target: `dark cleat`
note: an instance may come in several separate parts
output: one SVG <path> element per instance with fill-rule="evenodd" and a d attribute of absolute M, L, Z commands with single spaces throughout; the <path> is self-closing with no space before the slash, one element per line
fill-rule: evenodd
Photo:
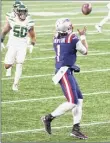
<path fill-rule="evenodd" d="M 45 131 L 49 134 L 51 134 L 51 121 L 55 118 L 50 114 L 47 115 L 41 118 L 43 123 L 44 123 L 45 129 Z"/>
<path fill-rule="evenodd" d="M 80 132 L 80 128 L 79 124 L 78 124 L 74 125 L 74 126 L 72 130 L 72 133 L 69 135 L 80 139 L 87 139 L 88 137 L 82 133 Z"/>

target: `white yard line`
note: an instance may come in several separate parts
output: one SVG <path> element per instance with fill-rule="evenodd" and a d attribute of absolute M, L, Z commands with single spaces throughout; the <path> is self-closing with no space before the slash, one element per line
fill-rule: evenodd
<path fill-rule="evenodd" d="M 43 34 L 43 36 L 46 35 L 54 35 L 54 32 L 45 32 L 47 33 L 40 32 L 42 33 L 37 33 L 37 35 L 42 37 Z M 89 31 L 88 30 L 87 35 L 92 35 L 97 34 L 97 35 L 101 34 L 97 32 L 97 30 L 93 31 Z M 102 31 L 107 33 L 101 33 L 104 35 L 110 35 L 110 30 L 104 30 Z M 79 33 L 75 32 L 73 33 L 77 34 Z M 84 24 L 85 26 L 87 25 L 85 24 Z M 109 24 L 110 24 L 110 23 L 109 22 Z"/>
<path fill-rule="evenodd" d="M 43 101 L 46 100 L 59 99 L 64 98 L 63 94 L 62 96 L 55 96 L 43 98 L 38 98 L 30 99 L 20 100 L 6 101 L 0 102 L 3 104 L 12 104 L 26 102 L 34 102 L 39 101 L 43 102 L 41 101 L 45 102 Z M 99 92 L 87 93 L 83 93 L 84 96 L 88 96 L 97 95 L 104 94 L 105 97 L 105 94 L 109 94 L 110 92 L 110 91 L 101 91 L 103 92 Z"/>
<path fill-rule="evenodd" d="M 76 24 L 74 23 L 75 26 L 86 25 L 84 26 L 91 25 L 95 25 L 97 23 L 79 23 L 81 24 L 77 23 Z M 42 27 L 40 28 L 44 27 L 47 28 L 45 27 L 50 27 L 48 28 L 56 26 L 53 24 L 50 25 L 36 25 L 35 27 L 39 28 Z M 105 23 L 109 25 L 110 25 L 110 23 Z M 110 31 L 109 29 L 108 31 Z"/>
<path fill-rule="evenodd" d="M 27 61 L 40 60 L 54 59 L 55 57 L 56 56 L 52 56 L 50 57 L 44 57 L 36 58 L 24 59 Z M 109 55 L 110 53 L 110 52 L 106 52 L 104 53 L 91 53 L 93 54 L 89 53 L 91 54 L 88 53 L 88 57 L 91 56 L 96 56 L 105 55 Z M 85 55 L 80 55 L 82 54 L 76 56 L 80 57 L 83 57 Z"/>
<path fill-rule="evenodd" d="M 105 16 L 93 16 L 89 17 L 90 16 L 86 17 L 70 17 L 71 20 L 75 20 L 86 19 L 84 20 L 89 19 L 100 19 L 104 17 Z M 42 18 L 37 18 L 39 19 L 33 19 L 33 20 L 38 22 L 41 21 L 56 21 L 56 18 L 44 18 L 46 19 Z M 2 22 L 5 22 L 5 20 L 2 20 Z M 38 30 L 37 32 L 39 32 Z M 45 31 L 45 30 L 44 29 L 44 31 Z M 48 31 L 48 30 L 47 29 L 47 31 Z"/>
<path fill-rule="evenodd" d="M 110 68 L 106 68 L 108 69 L 94 69 L 96 70 L 92 69 L 94 70 L 85 71 L 81 71 L 80 74 L 87 73 L 92 73 L 96 72 L 94 73 L 101 72 L 106 72 L 110 71 Z M 55 74 L 45 74 L 43 75 L 38 75 L 26 76 L 22 76 L 21 79 L 33 78 L 44 77 L 53 76 Z M 3 78 L 0 80 L 9 80 L 14 79 L 14 77 L 11 77 L 7 78 Z"/>
<path fill-rule="evenodd" d="M 104 17 L 105 16 L 93 16 L 89 17 L 90 16 L 86 17 L 70 17 L 71 20 L 75 20 L 86 19 L 84 20 L 89 19 L 100 19 Z M 48 18 L 44 19 L 43 17 L 43 19 L 42 18 L 38 19 L 33 19 L 38 22 L 39 21 L 56 21 L 56 18 Z"/>
<path fill-rule="evenodd" d="M 15 134 L 29 133 L 35 132 L 39 132 L 44 131 L 44 128 L 40 128 L 38 129 L 25 130 L 21 130 L 9 132 L 5 132 L 1 133 L 2 135 Z M 103 121 L 101 122 L 93 122 L 81 124 L 81 127 L 85 127 L 97 125 L 108 124 L 110 124 L 110 121 Z M 52 129 L 59 129 L 70 128 L 73 126 L 71 125 L 67 125 L 69 126 L 64 126 L 52 127 Z"/>
<path fill-rule="evenodd" d="M 43 60 L 54 59 L 55 57 L 56 56 L 53 56 L 49 57 L 43 57 L 33 58 L 25 59 L 25 61 L 30 61 Z M 99 52 L 97 51 L 93 51 L 93 54 L 91 50 L 89 54 L 88 52 L 88 57 L 91 56 L 96 56 L 105 55 L 109 55 L 110 53 L 110 52 L 97 53 Z M 45 49 L 39 51 L 55 51 L 51 49 L 53 48 L 49 49 L 51 48 L 49 48 Z M 79 57 L 83 57 L 85 55 L 78 54 L 77 56 Z M 1 62 L 4 63 L 4 61 Z M 36 49 L 37 49 L 37 48 L 36 47 Z M 95 52 L 96 52 L 96 53 L 95 54 Z"/>
<path fill-rule="evenodd" d="M 105 42 L 110 41 L 110 39 L 96 39 L 98 40 L 94 39 L 92 40 L 86 40 L 89 42 Z M 38 43 L 37 45 L 39 46 L 48 45 L 52 45 L 52 41 L 51 43 L 40 43 L 42 44 Z"/>

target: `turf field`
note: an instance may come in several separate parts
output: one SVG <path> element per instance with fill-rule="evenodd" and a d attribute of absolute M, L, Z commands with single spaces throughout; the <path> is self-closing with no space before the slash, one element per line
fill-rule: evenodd
<path fill-rule="evenodd" d="M 30 12 L 33 16 L 32 17 L 35 21 L 35 27 L 37 35 L 37 43 L 34 49 L 32 54 L 27 53 L 27 56 L 24 65 L 23 70 L 23 74 L 20 81 L 19 88 L 19 92 L 13 92 L 11 88 L 12 88 L 14 74 L 15 70 L 15 66 L 13 67 L 12 76 L 10 79 L 5 76 L 5 70 L 3 65 L 4 57 L 6 49 L 2 51 L 2 118 L 2 142 L 38 142 L 36 141 L 43 142 L 110 142 L 110 21 L 106 23 L 103 27 L 103 33 L 99 34 L 94 27 L 103 17 L 107 15 L 107 10 L 106 6 L 107 2 L 103 3 L 92 3 L 93 10 L 91 14 L 87 16 L 82 15 L 81 10 L 82 2 L 45 2 L 25 1 L 24 4 L 26 4 Z M 77 64 L 80 65 L 81 71 L 79 74 L 75 74 L 77 80 L 84 95 L 83 115 L 81 124 L 83 132 L 88 135 L 89 138 L 85 141 L 80 140 L 70 137 L 69 135 L 71 131 L 72 123 L 72 116 L 70 112 L 56 119 L 52 123 L 52 130 L 53 134 L 51 136 L 47 135 L 44 131 L 44 127 L 40 119 L 44 115 L 52 111 L 60 104 L 65 101 L 65 99 L 59 85 L 55 86 L 51 80 L 54 73 L 54 52 L 52 46 L 52 39 L 54 32 L 54 26 L 56 19 L 61 17 L 67 17 L 71 19 L 74 25 L 74 31 L 76 32 L 78 28 L 82 28 L 87 25 L 87 38 L 89 46 L 89 51 L 88 56 L 83 56 L 79 53 L 78 56 Z M 10 12 L 13 4 L 13 2 L 6 1 L 2 2 L 2 27 L 5 21 L 5 16 L 6 12 Z M 5 43 L 5 45 L 7 41 L 7 37 Z"/>

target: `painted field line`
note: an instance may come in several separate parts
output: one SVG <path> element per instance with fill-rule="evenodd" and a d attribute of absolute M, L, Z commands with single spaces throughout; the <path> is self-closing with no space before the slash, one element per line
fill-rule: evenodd
<path fill-rule="evenodd" d="M 96 72 L 94 73 L 101 72 L 106 72 L 110 71 L 110 68 L 106 69 L 99 69 L 86 71 L 81 71 L 80 74 L 87 73 L 93 73 Z M 38 75 L 26 76 L 22 76 L 21 79 L 33 78 L 44 77 L 53 76 L 55 74 L 45 74 L 43 75 Z M 3 78 L 0 80 L 9 80 L 14 79 L 14 77 L 11 77 L 7 78 Z"/>
<path fill-rule="evenodd" d="M 25 61 L 30 61 L 43 60 L 54 59 L 55 57 L 56 56 L 53 56 L 49 57 L 45 57 L 33 58 L 25 59 Z M 91 53 L 90 51 L 90 55 L 88 51 L 88 57 L 91 56 L 96 56 L 105 55 L 109 55 L 110 53 L 110 52 L 98 53 L 96 50 L 96 53 Z M 54 53 L 54 50 L 50 49 L 46 49 L 44 50 L 39 50 L 42 51 L 53 51 Z M 84 57 L 84 55 L 78 54 L 76 55 L 79 57 Z M 4 63 L 4 61 L 1 62 Z M 36 49 L 37 49 L 37 48 L 36 47 Z M 94 50 L 94 52 L 95 52 L 95 51 Z"/>
<path fill-rule="evenodd" d="M 30 102 L 43 101 L 44 103 L 44 100 L 60 99 L 65 97 L 63 95 L 61 96 L 55 96 L 55 95 L 51 97 L 40 98 L 36 98 L 30 99 L 20 100 L 6 101 L 0 102 L 3 104 L 12 104 L 26 102 Z M 84 96 L 99 95 L 102 94 L 106 95 L 104 94 L 109 94 L 110 92 L 110 91 L 101 91 L 103 92 L 99 92 L 87 93 L 83 93 Z"/>
<path fill-rule="evenodd" d="M 80 19 L 83 19 L 86 20 L 86 19 L 100 19 L 103 18 L 104 16 L 92 16 L 92 17 L 74 17 L 74 18 L 73 17 L 70 17 L 71 20 L 75 20 L 77 19 L 80 20 Z M 44 18 L 42 19 L 41 17 L 40 19 L 38 18 L 38 19 L 33 19 L 35 21 L 39 22 L 39 21 L 56 21 L 56 18 L 53 19 L 53 18 L 45 18 L 45 19 Z M 2 22 L 5 22 L 5 20 L 2 20 Z M 44 31 L 48 31 L 48 30 L 44 30 Z M 37 32 L 39 32 L 38 30 Z M 49 30 L 50 31 L 50 30 Z"/>
<path fill-rule="evenodd" d="M 86 17 L 70 17 L 71 21 L 72 20 L 76 19 L 74 20 L 78 19 L 78 20 L 82 19 L 86 20 L 87 19 L 99 19 L 105 17 L 103 16 L 93 16 L 89 17 L 90 16 Z M 48 18 L 44 19 L 40 18 L 42 19 L 35 19 L 33 20 L 38 22 L 39 21 L 54 21 L 55 20 L 56 22 L 56 18 Z"/>
<path fill-rule="evenodd" d="M 10 132 L 5 132 L 1 133 L 2 135 L 13 134 L 17 134 L 26 133 L 39 132 L 44 131 L 44 128 L 39 128 L 39 129 L 25 130 L 21 130 Z M 85 127 L 97 125 L 108 124 L 110 124 L 110 121 L 105 121 L 101 122 L 94 122 L 82 124 L 81 123 L 81 127 Z M 64 126 L 52 127 L 52 129 L 60 129 L 69 128 L 73 126 L 71 125 L 67 125 L 69 126 Z"/>
<path fill-rule="evenodd" d="M 35 58 L 25 59 L 25 61 L 30 61 L 37 60 L 41 60 L 54 59 L 56 57 L 54 56 L 50 56 L 52 57 L 47 57 Z M 106 52 L 104 53 L 91 53 L 89 54 L 88 52 L 88 57 L 91 56 L 96 56 L 105 55 L 109 55 L 110 53 L 110 52 Z M 84 55 L 80 55 L 82 54 L 78 55 L 80 54 L 76 55 L 79 57 L 84 57 Z M 54 50 L 53 49 L 53 51 L 54 51 Z"/>
<path fill-rule="evenodd" d="M 99 40 L 94 39 L 92 40 L 86 40 L 89 42 L 106 42 L 110 41 L 110 39 L 97 39 Z M 39 46 L 48 45 L 52 45 L 52 41 L 51 43 L 40 43 L 42 44 L 38 43 L 37 45 Z"/>
<path fill-rule="evenodd" d="M 48 32 L 44 33 L 37 33 L 38 36 L 42 37 L 43 34 L 43 36 L 46 35 L 55 35 L 53 34 L 55 33 L 51 32 L 46 33 Z M 97 35 L 101 34 L 96 31 L 91 31 L 86 33 L 88 34 L 86 35 L 92 35 L 97 34 Z M 106 33 L 101 33 L 104 35 L 110 35 L 110 30 L 107 30 Z M 75 32 L 73 32 L 77 34 L 79 33 Z"/>
<path fill-rule="evenodd" d="M 79 23 L 81 24 L 75 23 L 77 24 L 74 23 L 75 26 L 86 25 L 84 26 L 91 25 L 95 25 L 97 23 L 81 23 L 83 24 Z M 53 25 L 36 25 L 35 27 L 39 28 L 46 27 L 44 28 L 49 27 L 54 27 L 56 25 L 51 24 Z M 107 25 L 110 24 L 110 23 L 106 23 Z M 108 31 L 110 31 L 109 29 Z"/>

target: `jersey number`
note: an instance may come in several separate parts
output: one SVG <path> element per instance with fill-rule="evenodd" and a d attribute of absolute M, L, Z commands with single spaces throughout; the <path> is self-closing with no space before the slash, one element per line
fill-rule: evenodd
<path fill-rule="evenodd" d="M 59 62 L 60 54 L 60 45 L 57 45 L 56 50 L 57 54 L 56 52 L 57 56 L 57 62 Z"/>
<path fill-rule="evenodd" d="M 27 33 L 27 31 L 28 31 L 26 27 L 21 27 L 17 25 L 14 27 L 13 33 L 14 31 L 14 36 L 19 37 L 26 37 Z"/>

